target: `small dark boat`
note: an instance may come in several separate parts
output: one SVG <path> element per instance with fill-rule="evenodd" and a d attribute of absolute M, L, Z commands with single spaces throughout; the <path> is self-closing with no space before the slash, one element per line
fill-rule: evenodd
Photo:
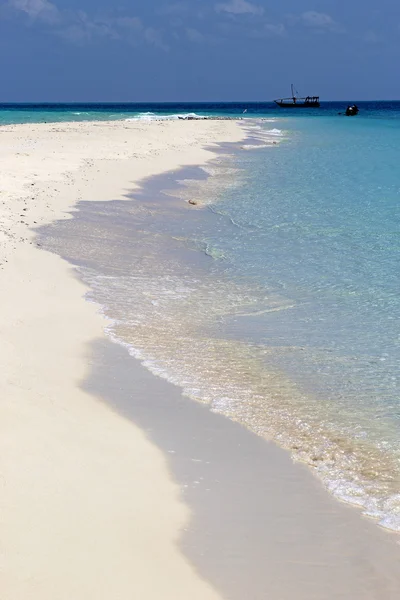
<path fill-rule="evenodd" d="M 354 116 L 358 114 L 359 110 L 359 109 L 356 104 L 352 104 L 354 105 L 350 105 L 346 108 L 345 115 L 348 116 Z"/>
<path fill-rule="evenodd" d="M 299 97 L 298 92 L 294 88 L 293 84 L 291 84 L 292 97 L 288 98 L 278 99 L 273 101 L 278 105 L 283 108 L 319 108 L 320 106 L 319 96 L 315 96 Z"/>

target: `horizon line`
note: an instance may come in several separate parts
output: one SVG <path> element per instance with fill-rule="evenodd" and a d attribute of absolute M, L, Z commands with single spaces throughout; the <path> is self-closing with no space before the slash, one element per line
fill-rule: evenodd
<path fill-rule="evenodd" d="M 91 100 L 58 101 L 52 100 L 17 101 L 4 101 L 0 100 L 0 105 L 38 105 L 42 104 L 55 105 L 59 104 L 70 105 L 84 104 L 101 105 L 126 104 L 124 105 L 157 104 L 199 104 L 197 105 L 206 104 L 273 104 L 276 100 L 231 100 L 227 101 L 223 100 L 214 100 L 192 101 L 188 100 L 162 101 L 150 100 L 146 101 L 118 100 L 111 101 Z M 369 100 L 355 99 L 355 101 L 362 102 L 400 102 L 400 98 L 396 99 L 370 99 Z M 342 98 L 344 99 L 333 100 L 331 99 L 321 100 L 321 103 L 326 103 L 330 102 L 334 103 L 339 102 L 348 102 L 350 98 Z"/>

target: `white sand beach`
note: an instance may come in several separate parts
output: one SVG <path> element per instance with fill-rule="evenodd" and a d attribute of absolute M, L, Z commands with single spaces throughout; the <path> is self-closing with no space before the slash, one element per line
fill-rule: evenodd
<path fill-rule="evenodd" d="M 105 322 L 95 305 L 84 301 L 86 289 L 77 279 L 73 268 L 58 256 L 42 250 L 35 242 L 35 228 L 66 217 L 79 200 L 123 200 L 144 178 L 187 165 L 202 165 L 215 156 L 211 145 L 224 142 L 239 142 L 245 138 L 245 130 L 234 121 L 187 121 L 140 122 L 116 121 L 3 126 L 0 130 L 0 282 L 2 293 L 0 328 L 1 393 L 0 398 L 0 587 L 2 600 L 116 600 L 130 598 L 145 600 L 207 600 L 248 598 L 278 600 L 301 599 L 394 600 L 400 596 L 399 537 L 383 531 L 352 508 L 338 503 L 303 466 L 293 465 L 287 453 L 251 434 L 235 423 L 227 430 L 224 417 L 210 414 L 204 406 L 192 418 L 227 439 L 238 454 L 233 465 L 227 459 L 212 461 L 212 450 L 196 448 L 191 456 L 210 451 L 210 486 L 217 483 L 227 499 L 216 512 L 203 514 L 204 532 L 213 531 L 208 519 L 220 527 L 219 538 L 205 540 L 210 547 L 225 547 L 225 568 L 193 560 L 195 543 L 184 551 L 181 535 L 189 530 L 193 515 L 161 447 L 155 444 L 147 428 L 108 404 L 94 385 L 82 387 L 95 362 L 92 352 L 93 343 L 108 344 L 103 331 Z M 115 389 L 126 395 L 126 385 L 141 394 L 173 395 L 170 385 L 146 371 L 129 370 L 117 359 L 110 374 Z M 241 579 L 245 552 L 254 552 L 257 576 L 250 571 Z M 250 500 L 257 504 L 263 522 L 252 512 Z M 230 531 L 238 535 L 238 548 L 231 546 Z M 253 530 L 263 534 L 255 540 L 247 533 Z M 258 491 L 250 498 L 251 485 L 259 486 Z M 223 483 L 224 473 L 230 469 L 227 483 Z M 125 379 L 117 374 L 120 363 Z"/>
<path fill-rule="evenodd" d="M 0 278 L 2 293 L 0 317 L 1 394 L 0 411 L 0 493 L 1 597 L 5 600 L 68 600 L 128 598 L 219 598 L 218 594 L 202 579 L 175 546 L 178 535 L 191 516 L 180 498 L 178 486 L 171 480 L 162 453 L 150 444 L 140 430 L 79 388 L 89 369 L 87 348 L 90 341 L 103 335 L 103 321 L 93 306 L 84 301 L 85 288 L 77 281 L 71 268 L 56 256 L 40 250 L 33 242 L 33 228 L 65 215 L 79 199 L 122 199 L 142 178 L 184 165 L 201 164 L 214 156 L 202 147 L 216 142 L 241 140 L 243 131 L 233 122 L 164 122 L 142 123 L 117 122 L 21 125 L 0 128 Z"/>

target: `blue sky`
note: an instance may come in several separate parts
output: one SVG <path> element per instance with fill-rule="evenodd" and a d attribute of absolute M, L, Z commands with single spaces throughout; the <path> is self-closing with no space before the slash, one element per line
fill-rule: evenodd
<path fill-rule="evenodd" d="M 282 2 L 239 0 L 115 0 L 111 3 L 104 0 L 0 0 L 0 101 L 147 101 L 268 100 L 288 94 L 291 81 L 304 94 L 318 94 L 325 99 L 400 99 L 399 59 L 400 55 L 400 1 L 382 0 L 378 3 L 371 0 L 286 0 Z"/>

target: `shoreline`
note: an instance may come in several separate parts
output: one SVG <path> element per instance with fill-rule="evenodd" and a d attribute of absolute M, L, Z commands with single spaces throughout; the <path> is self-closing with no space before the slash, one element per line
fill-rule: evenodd
<path fill-rule="evenodd" d="M 221 347 L 211 338 L 206 350 L 192 327 L 196 321 L 198 327 L 214 322 L 217 313 L 222 316 L 225 306 L 216 290 L 225 283 L 217 276 L 219 264 L 224 271 L 224 256 L 213 251 L 213 243 L 195 243 L 206 235 L 212 240 L 217 228 L 220 234 L 227 215 L 218 211 L 218 199 L 220 192 L 229 197 L 229 188 L 241 183 L 236 178 L 237 160 L 246 144 L 222 144 L 215 159 L 205 167 L 188 167 L 151 177 L 141 182 L 141 189 L 133 193 L 130 200 L 119 202 L 79 203 L 73 221 L 55 223 L 43 232 L 44 245 L 76 266 L 80 277 L 90 288 L 90 297 L 111 320 L 107 330 L 111 339 L 120 340 L 153 373 L 181 387 L 185 396 L 210 405 L 210 410 L 224 414 L 286 450 L 295 462 L 306 464 L 328 492 L 338 500 L 354 506 L 378 525 L 395 532 L 399 530 L 378 521 L 377 513 L 367 512 L 360 502 L 352 501 L 349 492 L 344 498 L 329 486 L 340 469 L 340 455 L 331 460 L 336 472 L 324 472 L 317 460 L 313 462 L 322 444 L 315 434 L 315 450 L 303 439 L 296 440 L 299 415 L 295 400 L 300 398 L 290 378 L 282 372 L 266 369 L 257 370 L 258 365 L 238 353 L 234 338 L 226 337 Z M 222 382 L 219 388 L 215 375 L 204 373 L 204 353 L 214 357 L 214 366 L 221 364 L 218 370 Z M 238 368 L 254 373 L 246 380 L 250 387 L 242 386 L 229 366 L 236 361 Z M 273 420 L 276 413 L 292 395 L 293 401 L 286 411 L 289 422 Z M 173 294 L 176 286 L 190 292 L 186 300 L 180 293 L 172 303 L 165 302 L 167 292 Z M 354 451 L 354 442 L 350 436 L 339 441 L 344 454 Z M 345 471 L 338 475 L 343 488 L 355 482 Z M 243 293 L 243 288 L 225 285 L 226 297 Z M 257 376 L 267 379 L 262 390 L 250 386 Z M 162 313 L 169 316 L 165 330 L 158 306 L 162 306 Z M 333 445 L 334 433 L 328 431 L 325 439 Z M 197 209 L 212 209 L 198 212 L 187 206 L 187 202 L 197 205 Z M 255 399 L 253 412 L 247 407 L 253 393 Z M 117 282 L 123 273 L 127 278 L 123 288 Z M 197 319 L 204 305 L 208 305 L 208 313 Z M 196 293 L 198 281 L 202 282 L 202 296 Z M 256 152 L 266 161 L 274 155 Z M 214 285 L 210 287 L 210 256 L 213 264 L 211 278 Z M 233 402 L 224 402 L 227 389 Z M 191 321 L 185 325 L 185 315 L 191 315 Z M 270 392 L 278 394 L 272 402 Z M 175 263 L 171 269 L 167 257 Z M 194 315 L 191 305 L 199 308 Z M 223 379 L 226 372 L 230 374 L 229 380 Z M 115 283 L 101 280 L 110 277 Z M 137 265 L 133 272 L 128 264 Z M 152 307 L 146 301 L 153 297 Z M 198 358 L 190 365 L 192 355 Z M 146 267 L 142 268 L 142 260 L 146 259 Z M 157 257 L 150 265 L 150 256 Z M 230 357 L 227 361 L 218 352 Z M 172 280 L 162 280 L 168 274 Z M 133 318 L 135 327 L 128 324 Z M 128 283 L 133 276 L 134 285 Z M 167 330 L 175 332 L 169 337 Z M 104 244 L 97 242 L 104 237 Z"/>
<path fill-rule="evenodd" d="M 184 398 L 176 388 L 150 374 L 124 351 L 124 355 L 104 338 L 104 319 L 82 298 L 86 288 L 77 279 L 75 271 L 56 255 L 38 251 L 26 231 L 27 225 L 42 224 L 66 217 L 79 199 L 109 200 L 127 197 L 144 178 L 185 165 L 200 165 L 215 155 L 203 147 L 213 143 L 244 140 L 237 125 L 215 123 L 200 134 L 193 131 L 208 120 L 191 125 L 193 132 L 170 149 L 159 128 L 180 136 L 181 122 L 130 123 L 122 130 L 141 130 L 143 147 L 130 159 L 124 147 L 127 131 L 114 132 L 117 139 L 108 154 L 97 144 L 79 149 L 83 167 L 67 174 L 64 182 L 47 179 L 49 164 L 39 173 L 44 156 L 31 167 L 35 206 L 19 197 L 5 216 L 20 218 L 3 237 L 2 248 L 9 252 L 0 272 L 9 298 L 0 322 L 6 344 L 1 357 L 9 375 L 2 395 L 12 400 L 5 407 L 5 452 L 10 468 L 1 509 L 8 516 L 2 543 L 15 564 L 5 572 L 6 600 L 23 597 L 53 599 L 55 586 L 66 586 L 59 598 L 83 598 L 95 593 L 99 599 L 139 590 L 143 598 L 221 598 L 243 597 L 252 581 L 249 555 L 257 562 L 257 575 L 271 579 L 269 592 L 288 599 L 301 585 L 306 597 L 321 598 L 321 590 L 335 586 L 337 578 L 344 577 L 348 595 L 330 597 L 373 598 L 374 581 L 368 576 L 371 568 L 380 572 L 379 585 L 386 585 L 387 598 L 396 598 L 400 588 L 396 575 L 395 538 L 361 517 L 356 509 L 338 504 L 301 465 L 293 465 L 287 453 L 228 420 Z M 237 512 L 225 521 L 225 532 L 210 532 L 204 550 L 210 552 L 214 539 L 225 552 L 211 574 L 198 537 L 207 521 L 197 528 L 190 544 L 177 542 L 202 506 L 182 495 L 182 486 L 194 481 L 191 469 L 184 483 L 172 465 L 172 448 L 156 439 L 159 432 L 179 440 L 190 423 L 197 426 L 189 411 L 206 420 L 214 438 L 229 436 L 232 453 L 238 437 L 247 450 L 233 484 L 224 483 L 225 502 L 231 497 L 227 492 L 241 493 Z M 145 415 L 148 392 L 169 402 L 174 416 L 176 402 L 181 416 L 180 428 L 161 431 L 155 412 Z M 252 508 L 253 523 L 239 520 L 248 513 L 252 500 L 248 491 L 241 489 L 252 456 L 257 463 L 252 483 L 259 519 L 265 519 L 266 527 L 261 529 Z M 59 150 L 55 162 L 69 165 L 78 141 L 83 142 L 95 123 L 68 123 L 67 131 L 76 135 L 69 150 L 61 160 Z M 221 478 L 230 461 L 220 443 L 213 443 L 209 461 L 217 463 L 217 476 Z M 247 556 L 238 544 L 234 561 L 225 541 L 230 535 L 248 535 Z M 127 395 L 138 394 L 142 419 L 131 413 Z M 126 564 L 117 563 L 112 551 L 138 565 L 142 578 Z M 109 139 L 110 129 L 120 129 L 121 121 L 113 121 L 110 128 L 101 121 L 94 126 L 105 129 L 103 142 Z M 194 466 L 197 460 L 183 443 L 179 458 Z M 313 582 L 312 572 L 321 568 L 320 549 L 329 540 L 324 566 Z M 300 509 L 285 500 L 281 485 L 289 496 L 301 496 Z M 237 590 L 228 582 L 236 570 L 237 559 L 246 573 L 235 575 Z M 221 496 L 204 514 L 209 519 L 221 505 Z M 267 581 L 257 579 L 259 597 L 265 598 Z M 257 539 L 256 554 L 250 554 L 251 541 L 258 530 L 264 534 Z M 53 133 L 65 133 L 60 123 L 45 126 Z M 341 558 L 338 548 L 350 544 L 353 552 Z M 263 481 L 264 465 L 268 464 L 274 476 Z M 196 448 L 204 454 L 204 440 L 199 435 Z M 112 578 L 98 576 L 102 568 L 111 570 Z M 374 550 L 364 556 L 365 543 L 373 542 Z M 356 558 L 363 566 L 345 566 Z M 281 549 L 277 560 L 272 558 L 277 546 Z M 15 165 L 15 179 L 20 176 L 20 165 Z M 14 162 L 25 162 L 23 151 Z M 297 547 L 292 544 L 293 533 L 297 532 Z M 272 480 L 278 490 L 267 491 Z M 85 546 L 75 558 L 77 544 Z M 55 549 L 64 551 L 64 556 L 54 556 Z M 113 411 L 103 402 L 112 399 Z M 362 576 L 369 585 L 359 588 Z M 289 567 L 292 579 L 284 582 Z M 139 544 L 136 539 L 138 528 L 142 536 Z M 154 561 L 154 547 L 161 551 Z M 82 138 L 73 130 L 78 124 Z M 115 376 L 107 374 L 110 364 Z M 112 397 L 106 396 L 111 385 Z"/>
<path fill-rule="evenodd" d="M 216 600 L 220 597 L 207 582 L 202 580 L 176 546 L 177 536 L 189 519 L 189 511 L 182 501 L 177 484 L 172 481 L 162 453 L 152 445 L 141 430 L 106 407 L 98 398 L 79 389 L 90 370 L 89 345 L 96 339 L 104 339 L 104 320 L 83 297 L 87 288 L 77 280 L 74 270 L 58 256 L 39 250 L 33 243 L 34 232 L 27 228 L 70 216 L 66 214 L 81 198 L 121 199 L 144 177 L 181 165 L 203 163 L 214 155 L 202 147 L 229 138 L 239 141 L 243 135 L 235 123 L 186 124 L 184 133 L 180 123 L 123 124 L 113 123 L 66 124 L 9 126 L 1 131 L 1 152 L 3 168 L 0 182 L 4 202 L 1 206 L 0 271 L 5 296 L 0 321 L 2 336 L 1 358 L 3 369 L 1 421 L 1 552 L 3 566 L 0 583 L 5 600 L 28 598 L 44 600 L 125 597 L 132 594 L 145 598 L 204 598 Z"/>
<path fill-rule="evenodd" d="M 191 519 L 180 533 L 177 543 L 203 580 L 207 581 L 227 600 L 278 598 L 282 600 L 338 599 L 349 600 L 396 600 L 400 594 L 399 549 L 398 535 L 377 526 L 373 520 L 362 517 L 357 507 L 339 501 L 325 490 L 319 481 L 305 464 L 293 463 L 288 452 L 277 445 L 260 437 L 242 425 L 221 414 L 211 412 L 208 406 L 184 397 L 179 387 L 153 374 L 123 346 L 109 340 L 98 340 L 91 345 L 92 370 L 82 389 L 102 397 L 107 406 L 139 426 L 153 444 L 162 450 L 173 478 L 179 485 L 181 497 L 190 510 Z"/>

